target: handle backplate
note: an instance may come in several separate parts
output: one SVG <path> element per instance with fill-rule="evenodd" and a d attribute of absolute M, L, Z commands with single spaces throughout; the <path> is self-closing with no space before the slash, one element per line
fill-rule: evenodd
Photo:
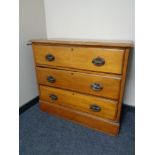
<path fill-rule="evenodd" d="M 47 54 L 45 57 L 47 61 L 54 61 L 55 57 L 51 54 Z"/>
<path fill-rule="evenodd" d="M 54 94 L 50 94 L 49 97 L 50 97 L 52 101 L 54 101 L 58 100 L 58 97 Z"/>
<path fill-rule="evenodd" d="M 51 83 L 55 83 L 56 81 L 56 79 L 54 77 L 50 76 L 48 76 L 47 79 L 47 81 Z"/>
<path fill-rule="evenodd" d="M 105 62 L 104 58 L 98 57 L 96 59 L 95 57 L 92 61 L 92 63 L 96 66 L 102 66 L 106 63 Z"/>
<path fill-rule="evenodd" d="M 100 112 L 102 108 L 99 106 L 95 104 L 91 104 L 93 105 L 90 105 L 90 109 L 94 112 Z"/>
<path fill-rule="evenodd" d="M 91 89 L 95 91 L 101 91 L 103 88 L 104 87 L 100 84 L 98 83 L 94 83 L 90 85 Z"/>

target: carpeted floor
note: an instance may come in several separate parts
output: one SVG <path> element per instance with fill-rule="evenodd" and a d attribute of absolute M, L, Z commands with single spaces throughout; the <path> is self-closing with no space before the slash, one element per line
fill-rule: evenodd
<path fill-rule="evenodd" d="M 20 115 L 20 155 L 134 155 L 135 135 L 134 126 L 135 128 L 135 113 L 125 110 L 123 112 L 122 123 L 121 130 L 119 136 L 115 137 L 104 134 L 93 130 L 56 117 L 52 116 L 40 111 L 37 104 L 29 109 L 29 110 L 25 112 Z"/>

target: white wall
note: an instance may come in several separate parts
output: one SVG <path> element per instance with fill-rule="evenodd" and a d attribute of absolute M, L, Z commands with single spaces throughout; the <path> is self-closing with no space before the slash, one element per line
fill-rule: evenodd
<path fill-rule="evenodd" d="M 30 39 L 37 38 L 45 38 L 46 36 L 45 16 L 44 13 L 44 1 L 42 0 L 20 0 L 20 15 L 19 19 L 20 25 L 20 36 L 19 46 L 20 44 L 19 51 L 19 77 L 19 89 L 20 91 L 19 106 L 21 106 L 32 99 L 39 95 L 38 94 L 38 93 L 36 81 L 34 66 L 32 51 L 31 46 L 27 46 L 26 44 Z"/>
<path fill-rule="evenodd" d="M 107 39 L 118 40 L 116 39 L 123 40 L 134 40 L 134 0 L 44 0 L 45 4 L 46 23 L 47 29 L 47 34 L 48 38 L 69 38 L 90 39 Z M 129 66 L 127 75 L 127 79 L 125 92 L 124 99 L 124 104 L 135 105 L 134 87 L 135 87 L 134 57 L 134 52 L 130 56 Z"/>
<path fill-rule="evenodd" d="M 46 21 L 47 23 L 47 34 L 48 38 L 54 37 L 65 38 L 75 38 L 104 39 L 134 39 L 134 0 L 64 0 L 66 1 L 60 0 L 45 0 Z"/>

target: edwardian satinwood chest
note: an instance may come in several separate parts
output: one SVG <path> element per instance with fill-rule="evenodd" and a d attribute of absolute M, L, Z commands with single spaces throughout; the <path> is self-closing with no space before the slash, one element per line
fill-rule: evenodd
<path fill-rule="evenodd" d="M 131 42 L 113 42 L 109 41 L 103 42 L 81 41 L 77 41 L 69 40 L 71 41 L 59 40 L 33 40 L 32 43 L 36 68 L 36 73 L 39 87 L 40 107 L 42 110 L 51 114 L 59 116 L 98 130 L 114 135 L 118 135 L 119 129 L 120 123 L 119 123 L 121 111 L 123 93 L 124 89 L 129 52 L 133 45 Z"/>

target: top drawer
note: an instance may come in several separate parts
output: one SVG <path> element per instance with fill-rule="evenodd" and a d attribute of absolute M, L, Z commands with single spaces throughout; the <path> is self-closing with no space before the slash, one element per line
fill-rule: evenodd
<path fill-rule="evenodd" d="M 122 74 L 123 58 L 124 54 L 124 50 L 120 49 L 100 48 L 79 47 L 73 47 L 53 46 L 49 46 L 33 45 L 33 49 L 36 63 L 38 64 L 55 66 L 81 69 L 86 70 L 101 72 L 113 73 L 118 74 Z"/>

